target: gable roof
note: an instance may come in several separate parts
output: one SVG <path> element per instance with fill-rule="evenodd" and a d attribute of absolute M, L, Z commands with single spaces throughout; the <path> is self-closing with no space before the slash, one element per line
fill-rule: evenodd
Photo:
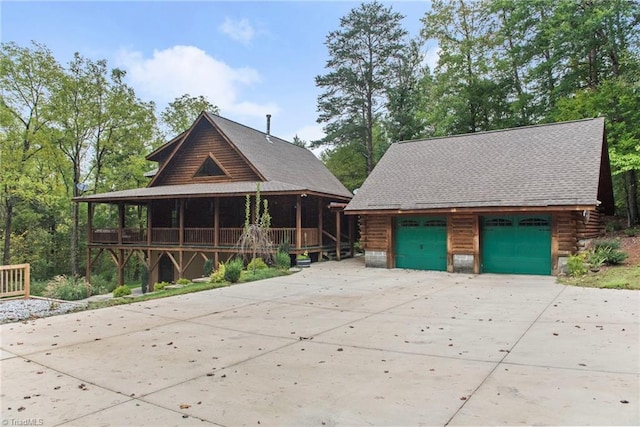
<path fill-rule="evenodd" d="M 533 126 L 431 139 L 402 142 L 391 146 L 346 208 L 353 213 L 375 210 L 415 210 L 496 207 L 596 206 L 599 192 L 612 194 L 603 118 Z M 604 174 L 609 173 L 609 189 L 600 189 L 601 166 Z M 606 202 L 612 204 L 612 198 L 606 197 Z"/>
<path fill-rule="evenodd" d="M 282 139 L 254 129 L 214 114 L 203 112 L 189 129 L 157 149 L 147 156 L 147 160 L 165 161 L 154 175 L 161 174 L 165 166 L 169 165 L 171 159 L 180 149 L 198 123 L 205 120 L 217 129 L 224 138 L 241 154 L 264 181 L 224 182 L 153 186 L 155 179 L 145 188 L 84 196 L 77 200 L 121 200 L 137 198 L 145 198 L 197 196 L 244 194 L 255 191 L 258 182 L 263 192 L 308 192 L 339 197 L 347 200 L 353 197 L 351 193 L 326 167 L 311 151 L 288 142 Z"/>

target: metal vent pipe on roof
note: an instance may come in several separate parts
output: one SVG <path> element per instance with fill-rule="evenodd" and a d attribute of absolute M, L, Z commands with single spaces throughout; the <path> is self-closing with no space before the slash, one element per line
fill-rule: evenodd
<path fill-rule="evenodd" d="M 271 114 L 266 114 L 267 124 L 267 128 L 266 132 L 267 136 L 270 136 L 270 130 Z"/>

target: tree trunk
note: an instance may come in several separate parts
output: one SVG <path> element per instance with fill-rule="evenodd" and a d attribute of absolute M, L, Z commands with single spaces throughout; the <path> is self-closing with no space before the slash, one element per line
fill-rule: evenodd
<path fill-rule="evenodd" d="M 8 265 L 10 261 L 10 248 L 12 221 L 13 208 L 13 204 L 10 197 L 8 197 L 5 204 L 6 214 L 4 228 L 4 239 L 3 256 L 2 265 Z"/>
<path fill-rule="evenodd" d="M 637 186 L 638 182 L 637 170 L 629 170 L 625 175 L 625 183 L 627 199 L 626 201 L 627 207 L 628 226 L 633 227 L 639 223 L 638 196 Z"/>

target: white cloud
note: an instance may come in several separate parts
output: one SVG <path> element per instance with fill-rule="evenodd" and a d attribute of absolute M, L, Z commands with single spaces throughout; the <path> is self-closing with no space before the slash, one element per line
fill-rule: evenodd
<path fill-rule="evenodd" d="M 127 71 L 128 80 L 142 98 L 154 100 L 160 108 L 165 104 L 186 93 L 196 97 L 202 95 L 208 98 L 210 102 L 219 107 L 223 115 L 262 116 L 268 112 L 273 113 L 279 111 L 275 103 L 259 104 L 246 100 L 238 100 L 238 94 L 242 87 L 259 83 L 261 78 L 258 72 L 251 68 L 233 68 L 224 62 L 213 57 L 195 46 L 175 46 L 164 50 L 155 50 L 151 58 L 145 58 L 141 52 L 125 50 L 121 51 L 117 60 Z"/>
<path fill-rule="evenodd" d="M 440 49 L 437 44 L 428 48 L 424 55 L 423 63 L 427 65 L 432 73 L 437 66 L 440 55 Z"/>
<path fill-rule="evenodd" d="M 296 134 L 300 139 L 305 141 L 310 142 L 318 140 L 324 138 L 325 134 L 322 125 L 318 124 L 310 125 L 304 126 L 296 131 L 296 132 L 287 139 L 291 141 Z"/>
<path fill-rule="evenodd" d="M 253 39 L 255 32 L 253 28 L 247 19 L 234 20 L 226 16 L 224 22 L 218 26 L 218 30 L 224 34 L 228 35 L 231 39 L 246 45 Z"/>

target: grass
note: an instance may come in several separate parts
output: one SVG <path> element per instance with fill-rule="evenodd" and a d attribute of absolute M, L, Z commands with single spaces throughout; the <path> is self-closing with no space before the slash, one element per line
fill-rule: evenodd
<path fill-rule="evenodd" d="M 633 266 L 619 266 L 604 268 L 597 272 L 589 272 L 583 276 L 575 277 L 562 277 L 558 279 L 560 283 L 575 286 L 614 289 L 627 289 L 640 290 L 640 264 Z"/>
<path fill-rule="evenodd" d="M 199 283 L 192 283 L 181 288 L 175 289 L 169 289 L 145 294 L 137 297 L 117 298 L 100 301 L 90 302 L 87 309 L 95 309 L 139 302 L 191 293 L 204 291 L 223 287 L 232 286 L 229 282 L 218 283 L 204 282 Z M 249 272 L 245 271 L 242 272 L 241 283 L 255 281 L 289 274 L 289 272 L 270 268 L 257 271 L 255 277 L 252 271 Z"/>

